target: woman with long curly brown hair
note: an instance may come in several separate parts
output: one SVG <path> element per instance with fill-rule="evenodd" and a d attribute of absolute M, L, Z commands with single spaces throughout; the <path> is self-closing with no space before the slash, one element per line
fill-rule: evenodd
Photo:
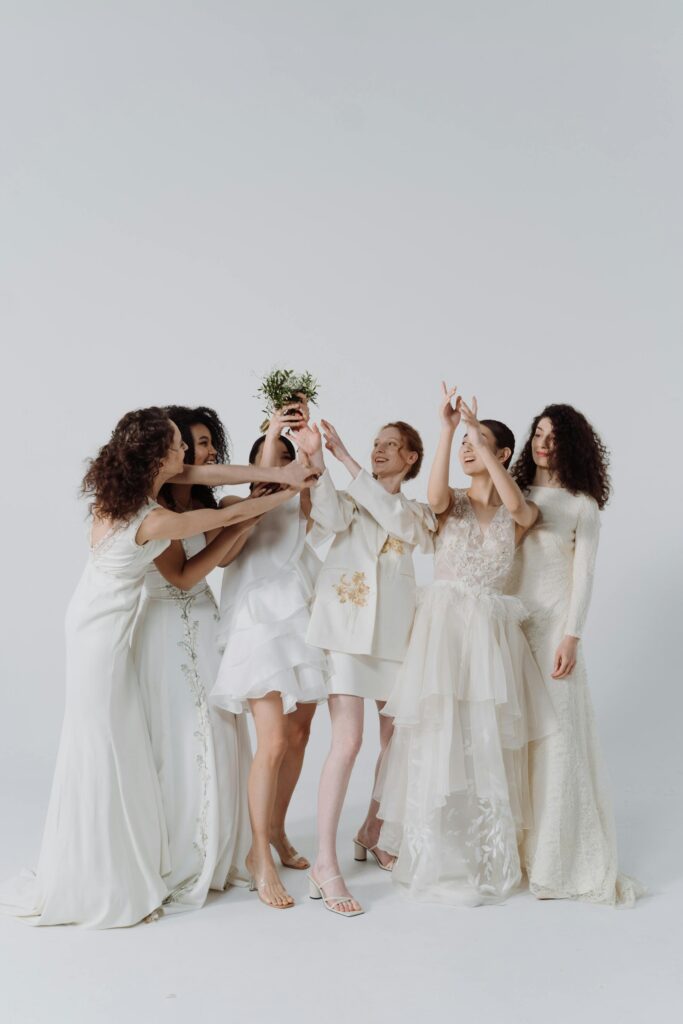
<path fill-rule="evenodd" d="M 98 928 L 128 926 L 153 916 L 167 897 L 168 848 L 160 794 L 129 642 L 144 575 L 149 565 L 171 542 L 264 513 L 296 492 L 292 489 L 218 509 L 204 509 L 180 514 L 162 508 L 155 500 L 162 485 L 182 472 L 185 446 L 179 431 L 163 410 L 155 407 L 126 413 L 90 465 L 83 482 L 83 492 L 93 498 L 89 558 L 66 615 L 66 708 L 53 786 L 37 874 L 11 882 L 0 893 L 0 905 L 7 911 L 41 925 L 74 923 Z M 190 482 L 213 483 L 271 479 L 288 484 L 306 476 L 306 470 L 255 475 L 253 467 L 193 467 Z"/>
<path fill-rule="evenodd" d="M 558 732 L 531 747 L 530 762 L 534 824 L 526 836 L 524 852 L 530 891 L 539 898 L 571 898 L 600 903 L 632 903 L 642 890 L 638 883 L 618 872 L 614 818 L 599 745 L 581 645 L 591 594 L 600 528 L 600 513 L 610 497 L 609 451 L 585 416 L 568 404 L 552 404 L 534 418 L 525 446 L 512 471 L 518 485 L 540 509 L 539 521 L 518 551 L 509 591 L 520 596 L 530 615 L 523 627 L 547 684 L 561 726 Z"/>

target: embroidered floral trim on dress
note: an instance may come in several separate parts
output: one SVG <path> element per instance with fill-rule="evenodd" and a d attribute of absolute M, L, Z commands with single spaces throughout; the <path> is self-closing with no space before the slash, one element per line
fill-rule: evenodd
<path fill-rule="evenodd" d="M 339 602 L 342 604 L 349 602 L 359 607 L 363 607 L 367 605 L 367 598 L 370 592 L 370 587 L 365 583 L 366 576 L 364 572 L 360 571 L 353 572 L 351 582 L 347 581 L 346 573 L 342 574 L 339 584 L 333 585 L 338 596 Z"/>
<path fill-rule="evenodd" d="M 199 772 L 202 795 L 199 815 L 196 820 L 197 832 L 193 845 L 199 854 L 201 867 L 195 876 L 180 884 L 164 902 L 179 901 L 183 894 L 194 886 L 206 862 L 208 837 L 208 821 L 210 806 L 208 791 L 211 778 L 209 767 L 209 738 L 211 726 L 205 688 L 200 677 L 198 669 L 197 636 L 199 628 L 199 620 L 191 618 L 192 605 L 198 596 L 209 597 L 214 609 L 213 616 L 217 622 L 219 617 L 214 595 L 208 585 L 197 593 L 189 593 L 167 583 L 165 588 L 170 597 L 177 602 L 185 631 L 184 639 L 177 642 L 187 655 L 188 661 L 180 666 L 188 685 L 197 716 L 198 727 L 193 734 L 199 746 L 195 758 Z"/>

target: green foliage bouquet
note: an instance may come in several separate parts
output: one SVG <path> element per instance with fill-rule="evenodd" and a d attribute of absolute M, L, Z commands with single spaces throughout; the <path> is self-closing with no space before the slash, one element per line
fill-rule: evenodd
<path fill-rule="evenodd" d="M 315 404 L 319 391 L 319 385 L 317 379 L 308 371 L 298 374 L 294 370 L 276 369 L 263 378 L 257 392 L 257 396 L 265 402 L 263 411 L 268 418 L 261 426 L 261 432 L 268 430 L 269 419 L 275 411 L 284 410 L 288 404 L 298 402 L 302 397 Z"/>

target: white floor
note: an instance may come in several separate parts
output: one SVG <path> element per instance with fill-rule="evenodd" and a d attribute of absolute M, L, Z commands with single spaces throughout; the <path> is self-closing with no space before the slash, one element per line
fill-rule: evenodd
<path fill-rule="evenodd" d="M 214 1021 L 334 1022 L 475 1021 L 479 1024 L 566 1024 L 669 1022 L 680 1019 L 683 903 L 683 824 L 672 816 L 671 793 L 662 792 L 656 801 L 636 791 L 617 802 L 623 866 L 647 882 L 654 894 L 630 911 L 555 902 L 540 903 L 522 892 L 502 907 L 459 909 L 410 904 L 393 893 L 390 877 L 373 866 L 353 863 L 350 836 L 363 811 L 363 798 L 370 770 L 374 730 L 368 729 L 368 741 L 352 781 L 349 808 L 342 825 L 343 856 L 350 884 L 368 911 L 362 918 L 341 921 L 307 898 L 304 874 L 284 872 L 298 903 L 294 909 L 277 913 L 259 904 L 255 894 L 237 889 L 215 898 L 200 912 L 166 917 L 156 924 L 121 931 L 93 932 L 73 928 L 35 929 L 0 917 L 0 990 L 5 1024 L 139 1022 Z M 4 838 L 0 852 L 0 878 L 35 862 L 52 767 L 48 758 L 41 765 L 6 764 L 0 807 Z M 313 806 L 316 776 L 328 734 L 325 709 L 316 717 L 315 732 L 292 813 L 290 834 L 301 850 L 311 853 L 314 839 Z"/>

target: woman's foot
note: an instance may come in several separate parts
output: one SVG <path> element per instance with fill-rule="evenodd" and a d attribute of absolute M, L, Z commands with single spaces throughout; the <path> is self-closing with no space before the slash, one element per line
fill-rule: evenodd
<path fill-rule="evenodd" d="M 299 870 L 304 870 L 310 867 L 310 862 L 295 849 L 284 832 L 280 832 L 271 836 L 271 844 L 275 849 L 279 856 L 283 866 Z"/>
<path fill-rule="evenodd" d="M 162 907 L 158 907 L 144 918 L 143 919 L 142 923 L 147 924 L 152 923 L 158 920 L 163 916 L 164 912 Z"/>
<path fill-rule="evenodd" d="M 362 911 L 362 907 L 350 894 L 337 864 L 327 865 L 317 861 L 310 873 L 316 884 L 324 887 L 324 896 L 334 901 L 335 910 L 341 914 Z M 338 902 L 337 897 L 347 897 Z"/>
<path fill-rule="evenodd" d="M 363 826 L 357 834 L 355 841 L 366 850 L 370 852 L 380 866 L 386 870 L 392 871 L 396 858 L 380 848 L 376 845 L 379 839 L 379 829 L 372 831 Z"/>
<path fill-rule="evenodd" d="M 246 865 L 250 878 L 250 889 L 255 890 L 263 903 L 276 909 L 285 909 L 294 905 L 294 901 L 281 882 L 274 863 L 269 853 L 266 858 L 258 859 L 251 850 L 246 859 Z"/>

